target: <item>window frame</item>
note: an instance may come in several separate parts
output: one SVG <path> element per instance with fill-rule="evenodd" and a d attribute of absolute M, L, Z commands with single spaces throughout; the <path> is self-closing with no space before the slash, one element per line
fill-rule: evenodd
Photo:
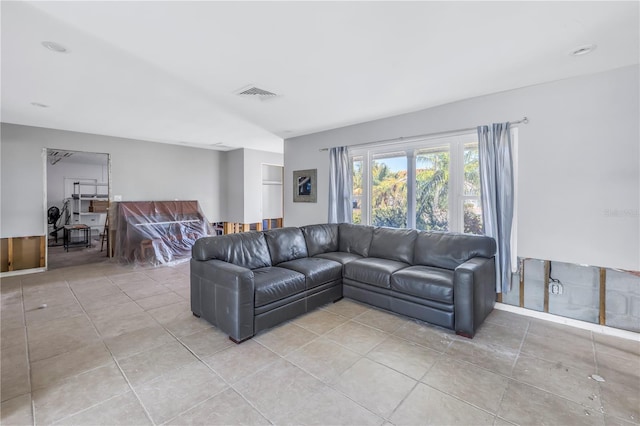
<path fill-rule="evenodd" d="M 465 145 L 472 143 L 478 144 L 477 133 L 467 131 L 443 136 L 426 137 L 401 144 L 396 143 L 392 144 L 363 146 L 351 150 L 349 156 L 352 165 L 355 158 L 362 158 L 362 181 L 361 220 L 362 224 L 370 225 L 372 217 L 371 194 L 372 196 L 371 166 L 375 156 L 405 152 L 407 159 L 407 228 L 416 229 L 416 158 L 419 150 L 448 147 L 449 153 L 448 225 L 448 232 L 464 232 L 464 202 L 468 199 L 480 200 L 480 196 L 464 196 L 464 153 Z"/>

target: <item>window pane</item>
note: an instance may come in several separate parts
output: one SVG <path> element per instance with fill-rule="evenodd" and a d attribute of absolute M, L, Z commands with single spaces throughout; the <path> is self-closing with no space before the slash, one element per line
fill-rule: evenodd
<path fill-rule="evenodd" d="M 479 199 L 466 199 L 463 201 L 464 223 L 464 233 L 475 234 L 480 235 L 484 233 L 483 228 L 481 205 Z"/>
<path fill-rule="evenodd" d="M 464 145 L 464 169 L 463 196 L 470 196 L 475 198 L 464 199 L 463 203 L 464 225 L 463 232 L 474 234 L 483 234 L 482 211 L 480 199 L 481 190 L 480 185 L 479 162 L 478 145 L 477 142 Z"/>
<path fill-rule="evenodd" d="M 383 226 L 401 228 L 407 226 L 407 161 L 406 156 L 403 152 L 402 154 L 388 154 L 374 157 L 371 170 L 372 185 L 371 204 L 371 221 L 373 226 Z"/>
<path fill-rule="evenodd" d="M 449 148 L 445 146 L 431 149 L 418 151 L 416 157 L 416 228 L 423 230 L 440 230 L 445 231 L 449 229 L 448 218 L 449 154 Z"/>
<path fill-rule="evenodd" d="M 361 156 L 352 158 L 352 178 L 353 182 L 352 195 L 353 210 L 352 215 L 352 223 L 357 224 L 362 223 L 362 219 L 361 210 L 362 206 L 363 184 L 362 176 L 363 174 L 363 158 Z"/>
<path fill-rule="evenodd" d="M 479 164 L 478 143 L 472 143 L 464 145 L 464 182 L 463 195 L 468 196 L 480 196 L 480 187 Z"/>

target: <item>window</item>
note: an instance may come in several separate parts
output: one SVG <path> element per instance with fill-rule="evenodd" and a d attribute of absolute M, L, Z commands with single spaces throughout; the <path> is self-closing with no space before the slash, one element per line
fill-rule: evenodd
<path fill-rule="evenodd" d="M 415 228 L 421 230 L 449 231 L 482 234 L 482 214 L 480 200 L 480 186 L 477 137 L 474 133 L 456 136 L 418 141 L 404 146 L 399 150 L 398 145 L 352 150 L 353 190 L 353 222 L 378 226 Z"/>

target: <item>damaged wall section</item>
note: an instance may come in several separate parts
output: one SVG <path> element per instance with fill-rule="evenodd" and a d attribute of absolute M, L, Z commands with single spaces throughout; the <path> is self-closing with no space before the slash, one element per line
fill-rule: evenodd
<path fill-rule="evenodd" d="M 600 290 L 601 280 L 599 267 L 580 265 L 554 261 L 550 262 L 550 271 L 548 297 L 548 310 L 544 310 L 545 290 L 545 261 L 537 259 L 520 259 L 521 270 L 512 275 L 512 291 L 502 295 L 502 303 L 553 314 L 596 324 L 600 324 Z M 605 284 L 604 325 L 640 333 L 640 276 L 631 272 L 605 268 Z M 524 305 L 521 304 L 520 274 L 524 263 Z"/>

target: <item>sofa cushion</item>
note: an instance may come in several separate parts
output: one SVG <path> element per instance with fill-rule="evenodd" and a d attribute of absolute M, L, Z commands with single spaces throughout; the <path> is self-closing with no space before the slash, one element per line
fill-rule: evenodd
<path fill-rule="evenodd" d="M 403 229 L 381 228 L 373 229 L 373 235 L 369 251 L 368 256 L 373 257 L 399 261 L 410 264 L 413 262 L 413 257 L 414 245 L 418 232 L 412 229 Z"/>
<path fill-rule="evenodd" d="M 343 223 L 339 225 L 339 251 L 344 252 L 357 254 L 367 258 L 373 234 L 373 227 L 369 226 Z"/>
<path fill-rule="evenodd" d="M 271 230 L 264 233 L 271 257 L 271 261 L 274 266 L 280 263 L 300 258 L 307 257 L 307 249 L 305 240 L 301 230 L 298 228 L 289 227 Z"/>
<path fill-rule="evenodd" d="M 271 266 L 271 260 L 268 247 L 265 239 L 263 233 L 239 233 L 233 234 L 200 238 L 194 244 L 192 248 L 192 257 L 197 260 L 204 261 L 214 259 L 220 260 L 247 268 L 252 269 Z"/>
<path fill-rule="evenodd" d="M 340 263 L 343 265 L 354 260 L 362 259 L 362 256 L 354 253 L 349 253 L 337 251 L 337 252 L 322 253 L 315 256 L 314 257 L 322 258 L 332 260 Z"/>
<path fill-rule="evenodd" d="M 425 299 L 446 303 L 453 304 L 453 287 L 454 271 L 447 269 L 423 266 L 412 266 L 394 273 L 391 278 L 391 290 Z"/>
<path fill-rule="evenodd" d="M 474 257 L 492 258 L 496 252 L 496 243 L 494 239 L 486 236 L 430 231 L 419 232 L 415 244 L 413 265 L 419 265 L 432 266 L 441 268 L 454 269 L 461 264 Z"/>
<path fill-rule="evenodd" d="M 278 267 L 290 269 L 305 275 L 306 279 L 306 288 L 309 289 L 332 281 L 341 280 L 342 276 L 342 264 L 334 261 L 317 257 L 303 258 L 281 263 Z"/>
<path fill-rule="evenodd" d="M 390 288 L 390 278 L 393 273 L 409 266 L 408 264 L 392 260 L 376 258 L 364 258 L 344 264 L 343 277 L 356 281 L 384 288 Z"/>
<path fill-rule="evenodd" d="M 321 253 L 332 252 L 337 251 L 339 246 L 338 231 L 338 224 L 321 224 L 317 225 L 312 225 L 301 227 L 306 243 L 308 255 L 311 257 Z"/>
<path fill-rule="evenodd" d="M 305 276 L 292 270 L 278 267 L 267 267 L 254 270 L 255 307 L 259 307 L 299 293 L 305 290 Z"/>

